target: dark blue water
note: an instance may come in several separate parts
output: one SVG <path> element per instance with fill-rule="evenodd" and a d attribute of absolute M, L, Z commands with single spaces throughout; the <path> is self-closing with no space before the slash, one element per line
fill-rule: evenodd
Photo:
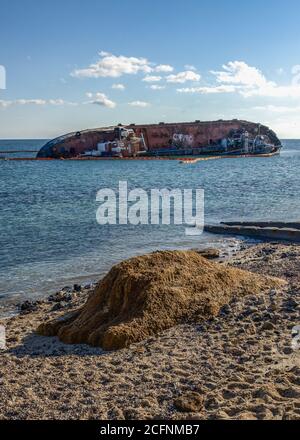
<path fill-rule="evenodd" d="M 300 218 L 300 141 L 285 141 L 281 156 L 270 158 L 242 158 L 207 161 L 185 166 L 179 165 L 177 161 L 70 161 L 29 162 L 0 161 L 0 197 L 1 201 L 0 222 L 0 295 L 11 297 L 18 294 L 31 296 L 40 295 L 76 281 L 95 279 L 114 263 L 129 256 L 163 248 L 195 248 L 204 242 L 210 243 L 224 239 L 206 234 L 200 237 L 186 237 L 183 226 L 99 226 L 96 221 L 96 211 L 98 204 L 95 199 L 97 191 L 104 187 L 117 188 L 119 180 L 127 180 L 130 188 L 139 187 L 146 189 L 155 188 L 205 188 L 205 213 L 207 221 L 234 220 L 238 219 L 295 220 Z M 0 141 L 0 150 L 15 149 L 38 149 L 45 141 Z M 224 245 L 232 241 L 227 237 Z"/>

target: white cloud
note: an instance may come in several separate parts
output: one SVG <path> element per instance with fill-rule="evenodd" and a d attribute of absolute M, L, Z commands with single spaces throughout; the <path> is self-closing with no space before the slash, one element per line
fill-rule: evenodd
<path fill-rule="evenodd" d="M 12 106 L 13 101 L 4 100 L 0 100 L 0 107 L 5 108 L 10 106 L 11 104 Z"/>
<path fill-rule="evenodd" d="M 217 84 L 213 86 L 185 88 L 177 89 L 178 92 L 185 93 L 200 93 L 205 94 L 228 93 L 239 93 L 246 98 L 253 97 L 286 98 L 300 98 L 300 66 L 294 66 L 293 71 L 294 77 L 292 83 L 289 85 L 279 85 L 275 82 L 267 79 L 260 70 L 255 67 L 249 65 L 243 61 L 232 61 L 227 64 L 223 65 L 223 71 L 212 71 L 212 72 L 216 79 Z"/>
<path fill-rule="evenodd" d="M 171 72 L 175 69 L 171 66 L 166 64 L 159 64 L 161 65 L 157 65 L 154 69 L 154 71 L 159 72 L 164 72 L 166 73 Z"/>
<path fill-rule="evenodd" d="M 255 96 L 275 98 L 300 98 L 300 85 L 294 85 L 280 86 L 274 83 L 267 85 L 264 87 L 253 88 L 241 90 L 240 93 L 246 98 Z"/>
<path fill-rule="evenodd" d="M 153 90 L 161 90 L 165 89 L 165 86 L 158 85 L 154 84 L 155 85 L 148 86 Z"/>
<path fill-rule="evenodd" d="M 88 104 L 95 104 L 101 106 L 103 106 L 109 108 L 114 108 L 116 107 L 116 103 L 109 99 L 104 93 L 99 92 L 94 94 L 92 93 L 87 93 L 86 96 L 91 99 L 91 100 L 86 103 Z"/>
<path fill-rule="evenodd" d="M 100 59 L 96 62 L 83 69 L 76 69 L 70 74 L 73 76 L 79 78 L 85 78 L 114 77 L 116 78 L 121 76 L 124 74 L 137 74 L 138 72 L 149 73 L 153 70 L 149 62 L 146 58 L 128 57 L 122 55 L 118 56 L 105 52 L 100 52 Z"/>
<path fill-rule="evenodd" d="M 131 106 L 135 107 L 139 107 L 144 108 L 149 106 L 150 104 L 148 102 L 140 101 L 136 100 L 138 101 L 133 101 L 129 103 L 127 103 Z"/>
<path fill-rule="evenodd" d="M 62 99 L 51 99 L 47 102 L 49 102 L 49 104 L 59 106 L 66 104 L 66 102 Z"/>
<path fill-rule="evenodd" d="M 296 113 L 300 113 L 300 106 L 290 106 L 292 107 L 286 106 L 266 105 L 264 106 L 257 106 L 253 107 L 254 110 L 258 110 L 259 111 L 277 113 L 281 114 Z"/>
<path fill-rule="evenodd" d="M 0 90 L 3 89 L 3 90 L 6 89 L 6 70 L 4 66 L 2 65 L 0 65 Z"/>
<path fill-rule="evenodd" d="M 50 105 L 58 106 L 67 105 L 76 105 L 76 103 L 69 102 L 62 99 L 51 99 L 47 100 L 43 99 L 18 99 L 14 100 L 0 100 L 0 107 L 6 108 L 12 106 L 21 105 L 19 106 L 28 105 L 35 105 L 39 106 Z"/>
<path fill-rule="evenodd" d="M 12 102 L 15 104 L 24 105 L 32 104 L 33 105 L 43 105 L 47 104 L 47 101 L 43 99 L 18 99 Z M 51 104 L 50 100 L 49 103 Z"/>
<path fill-rule="evenodd" d="M 300 86 L 300 65 L 295 65 L 294 67 L 293 65 L 292 72 L 293 76 L 292 81 L 292 85 L 295 86 Z"/>
<path fill-rule="evenodd" d="M 6 101 L 2 99 L 0 99 L 0 107 L 5 108 L 10 106 L 11 101 Z"/>
<path fill-rule="evenodd" d="M 217 82 L 234 84 L 238 84 L 242 86 L 239 91 L 245 97 L 260 96 L 264 97 L 285 98 L 293 98 L 300 97 L 300 66 L 294 66 L 291 72 L 295 75 L 290 85 L 278 85 L 276 82 L 267 80 L 265 76 L 255 67 L 250 66 L 241 61 L 235 61 L 223 66 L 224 71 L 218 72 L 213 72 L 217 78 Z"/>
<path fill-rule="evenodd" d="M 117 83 L 118 84 L 113 84 L 112 87 L 112 89 L 121 90 L 125 90 L 125 86 L 123 84 Z"/>
<path fill-rule="evenodd" d="M 180 93 L 189 93 L 194 94 L 192 93 L 208 94 L 229 93 L 235 92 L 237 88 L 236 86 L 230 85 L 219 85 L 221 86 L 209 87 L 201 87 L 181 88 L 176 90 Z"/>
<path fill-rule="evenodd" d="M 274 84 L 267 81 L 265 77 L 256 67 L 252 67 L 248 65 L 242 61 L 234 61 L 227 64 L 223 65 L 223 71 L 211 71 L 216 77 L 218 83 L 223 83 L 238 84 L 253 87 L 263 87 L 267 85 Z"/>
<path fill-rule="evenodd" d="M 71 76 L 79 78 L 90 78 L 111 77 L 116 78 L 126 74 L 132 74 L 143 73 L 148 74 L 152 72 L 158 72 L 171 73 L 174 69 L 170 64 L 158 64 L 151 62 L 146 58 L 142 57 L 129 57 L 121 55 L 116 55 L 103 51 L 99 53 L 99 59 L 95 62 L 90 64 L 88 67 L 80 69 L 76 69 L 71 72 Z"/>
<path fill-rule="evenodd" d="M 142 81 L 147 82 L 158 82 L 162 80 L 162 77 L 161 76 L 153 75 L 148 75 L 142 79 Z"/>
<path fill-rule="evenodd" d="M 174 83 L 184 83 L 188 81 L 198 81 L 201 79 L 201 75 L 193 71 L 187 70 L 188 71 L 184 71 L 177 74 L 168 75 L 166 78 L 167 82 Z"/>
<path fill-rule="evenodd" d="M 279 117 L 281 118 L 270 121 L 268 121 L 268 125 L 271 126 L 273 130 L 277 133 L 280 138 L 285 139 L 292 138 L 290 139 L 295 139 L 299 138 L 299 119 L 297 116 L 291 117 L 293 116 L 289 116 L 286 119 L 281 116 Z"/>
<path fill-rule="evenodd" d="M 194 65 L 187 64 L 183 67 L 187 70 L 192 71 L 197 71 L 197 69 Z"/>
<path fill-rule="evenodd" d="M 47 99 L 49 100 L 41 99 L 27 99 L 5 100 L 0 100 L 0 107 L 5 108 L 16 106 L 34 105 L 39 106 L 48 106 L 46 105 L 54 106 L 76 106 L 80 104 L 96 104 L 104 106 L 110 108 L 114 108 L 116 105 L 116 103 L 107 98 L 107 96 L 103 93 L 86 93 L 86 95 L 91 101 L 81 103 L 66 101 L 62 99 Z"/>

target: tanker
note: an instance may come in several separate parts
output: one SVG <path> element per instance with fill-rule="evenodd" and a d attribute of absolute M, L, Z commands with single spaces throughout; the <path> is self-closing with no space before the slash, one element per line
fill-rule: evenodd
<path fill-rule="evenodd" d="M 178 156 L 247 155 L 269 155 L 278 154 L 282 146 L 275 132 L 262 124 L 233 119 L 228 121 L 222 120 L 207 122 L 197 120 L 193 122 L 173 123 L 143 124 L 139 125 L 133 124 L 125 125 L 121 124 L 114 126 L 79 131 L 61 136 L 46 143 L 37 154 L 37 158 L 55 158 L 59 159 L 78 158 L 86 158 L 90 157 L 101 158 L 117 157 L 121 158 L 132 157 L 152 157 L 161 156 L 165 157 Z"/>

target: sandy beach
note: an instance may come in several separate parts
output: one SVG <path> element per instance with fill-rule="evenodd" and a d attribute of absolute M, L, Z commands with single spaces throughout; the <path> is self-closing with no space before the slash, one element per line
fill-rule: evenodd
<path fill-rule="evenodd" d="M 245 246 L 228 260 L 219 263 L 245 269 L 253 272 L 285 279 L 288 283 L 285 287 L 271 291 L 267 294 L 249 295 L 232 301 L 222 308 L 218 316 L 208 321 L 194 322 L 176 326 L 148 339 L 121 350 L 110 352 L 84 345 L 65 345 L 55 337 L 42 337 L 35 333 L 38 326 L 46 319 L 62 316 L 84 304 L 90 292 L 88 288 L 77 292 L 62 291 L 55 296 L 35 304 L 15 317 L 0 321 L 6 327 L 7 349 L 0 352 L 0 419 L 172 419 L 176 420 L 189 419 L 300 419 L 300 349 L 292 349 L 292 329 L 300 323 L 300 245 L 262 243 L 251 246 Z"/>

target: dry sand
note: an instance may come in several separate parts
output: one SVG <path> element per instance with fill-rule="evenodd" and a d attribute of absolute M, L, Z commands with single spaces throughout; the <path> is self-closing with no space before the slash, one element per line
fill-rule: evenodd
<path fill-rule="evenodd" d="M 65 345 L 56 338 L 42 337 L 35 334 L 35 329 L 44 320 L 45 314 L 50 318 L 61 316 L 76 309 L 86 301 L 88 292 L 73 294 L 59 294 L 55 303 L 45 301 L 38 305 L 35 311 L 3 321 L 7 331 L 7 349 L 1 353 L 0 376 L 0 419 L 7 419 L 182 419 L 300 419 L 300 350 L 291 349 L 291 332 L 293 327 L 300 324 L 300 246 L 268 244 L 261 244 L 239 252 L 228 264 L 256 272 L 285 278 L 289 285 L 266 294 L 251 295 L 233 300 L 222 308 L 221 313 L 213 319 L 193 324 L 178 325 L 144 341 L 118 351 L 109 353 L 84 345 Z"/>

